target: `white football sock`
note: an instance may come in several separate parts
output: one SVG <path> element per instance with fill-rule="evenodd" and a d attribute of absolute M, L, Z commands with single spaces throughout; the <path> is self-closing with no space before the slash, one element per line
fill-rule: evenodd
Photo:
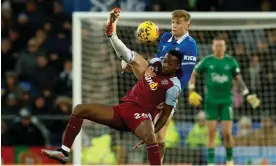
<path fill-rule="evenodd" d="M 70 152 L 70 148 L 69 148 L 65 146 L 63 144 L 61 148 L 65 151 L 69 153 Z"/>
<path fill-rule="evenodd" d="M 118 57 L 123 60 L 127 63 L 131 63 L 134 59 L 134 55 L 133 51 L 132 51 L 126 47 L 126 45 L 120 40 L 116 34 L 115 32 L 110 38 L 111 43 Z"/>

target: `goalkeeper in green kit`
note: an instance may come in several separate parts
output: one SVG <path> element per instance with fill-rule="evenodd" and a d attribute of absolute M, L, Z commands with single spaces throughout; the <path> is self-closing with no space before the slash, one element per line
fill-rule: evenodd
<path fill-rule="evenodd" d="M 233 79 L 238 86 L 241 93 L 251 106 L 255 109 L 260 105 L 260 101 L 255 94 L 249 94 L 249 91 L 241 77 L 239 65 L 238 64 L 234 57 L 230 56 L 225 53 L 226 49 L 226 44 L 224 38 L 214 38 L 212 46 L 213 54 L 202 59 L 196 66 L 191 77 L 188 87 L 189 91 L 189 103 L 194 106 L 199 106 L 201 102 L 202 98 L 195 90 L 196 76 L 200 74 L 204 74 L 205 78 L 205 84 L 206 88 L 205 95 L 204 108 L 206 116 L 208 128 L 208 165 L 214 165 L 215 155 L 215 139 L 218 121 L 221 121 L 222 125 L 222 131 L 224 139 L 224 144 L 226 151 L 226 165 L 233 165 L 233 146 L 232 131 L 233 111 L 232 102 L 233 104 L 232 87 Z"/>

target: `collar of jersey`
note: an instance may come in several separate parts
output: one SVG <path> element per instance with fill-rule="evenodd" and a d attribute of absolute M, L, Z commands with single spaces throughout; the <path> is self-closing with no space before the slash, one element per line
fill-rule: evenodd
<path fill-rule="evenodd" d="M 179 44 L 188 36 L 189 36 L 189 32 L 185 33 L 179 40 L 177 40 L 178 45 Z M 172 42 L 173 38 L 173 35 L 168 41 L 168 42 Z"/>

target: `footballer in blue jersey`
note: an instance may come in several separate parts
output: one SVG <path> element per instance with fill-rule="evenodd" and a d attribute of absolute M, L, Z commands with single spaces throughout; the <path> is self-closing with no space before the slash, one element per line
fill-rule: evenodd
<path fill-rule="evenodd" d="M 164 58 L 170 50 L 176 50 L 181 53 L 182 57 L 181 70 L 179 78 L 181 83 L 181 89 L 183 89 L 188 83 L 194 67 L 196 62 L 197 53 L 197 49 L 195 40 L 189 35 L 188 30 L 190 26 L 190 22 L 191 18 L 190 14 L 184 10 L 174 10 L 171 15 L 172 16 L 171 23 L 171 32 L 167 32 L 162 35 L 158 49 L 158 51 L 155 55 L 155 57 Z M 122 68 L 123 70 L 131 68 L 131 71 L 135 74 L 136 78 L 141 79 L 144 75 L 150 77 L 154 75 L 153 68 L 149 61 L 145 60 L 141 55 L 134 51 L 127 48 L 125 44 L 119 39 L 116 33 L 116 28 L 120 15 L 120 10 L 116 9 L 111 11 L 109 18 L 107 22 L 105 33 L 109 39 L 115 51 L 117 56 L 122 60 Z M 172 118 L 173 113 L 170 112 L 170 115 L 166 122 L 162 127 L 160 131 L 156 133 L 156 139 L 159 145 L 162 159 L 163 160 L 165 149 L 165 140 L 168 127 L 170 122 Z M 165 114 L 162 103 L 156 106 L 161 115 Z M 134 148 L 140 147 L 144 143 L 141 140 Z M 152 119 L 156 126 L 161 118 L 157 119 Z"/>
<path fill-rule="evenodd" d="M 162 36 L 158 47 L 158 51 L 155 55 L 155 57 L 161 58 L 161 59 L 165 57 L 169 50 L 173 50 L 171 49 L 177 50 L 181 53 L 183 57 L 181 58 L 183 59 L 181 69 L 181 74 L 179 77 L 181 84 L 182 91 L 187 85 L 189 81 L 195 65 L 196 64 L 197 52 L 197 48 L 196 43 L 193 37 L 189 36 L 189 33 L 187 32 L 177 40 L 175 38 L 172 33 L 173 32 L 165 32 Z"/>

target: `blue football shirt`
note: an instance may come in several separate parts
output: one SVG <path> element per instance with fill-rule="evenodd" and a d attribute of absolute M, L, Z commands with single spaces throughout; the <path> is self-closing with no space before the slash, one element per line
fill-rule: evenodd
<path fill-rule="evenodd" d="M 183 90 L 187 85 L 189 81 L 195 65 L 196 64 L 197 52 L 197 47 L 196 42 L 193 37 L 190 36 L 188 32 L 184 35 L 178 40 L 175 40 L 171 32 L 165 32 L 162 36 L 159 44 L 157 54 L 156 52 L 155 57 L 161 58 L 161 59 L 165 57 L 168 52 L 173 49 L 177 50 L 181 53 L 183 57 L 182 58 L 181 75 L 179 79 L 180 79 L 181 84 L 181 88 L 182 92 Z"/>

